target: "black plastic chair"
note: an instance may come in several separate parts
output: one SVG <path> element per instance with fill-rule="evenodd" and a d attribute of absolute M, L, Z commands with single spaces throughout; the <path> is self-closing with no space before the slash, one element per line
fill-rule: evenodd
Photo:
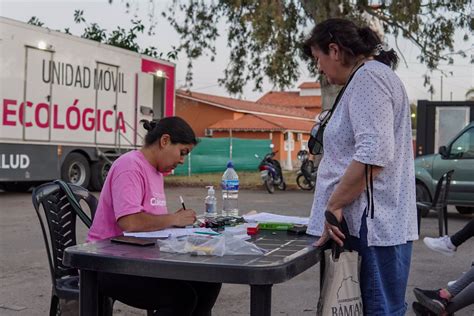
<path fill-rule="evenodd" d="M 39 219 L 45 243 L 52 280 L 52 294 L 50 308 L 50 316 L 54 316 L 60 314 L 60 299 L 71 300 L 79 300 L 79 274 L 77 269 L 68 267 L 63 264 L 63 256 L 65 249 L 76 244 L 76 218 L 79 217 L 86 227 L 90 228 L 98 203 L 97 199 L 87 190 L 82 187 L 56 180 L 39 186 L 34 189 L 32 195 L 33 204 Z M 101 315 L 112 316 L 114 300 L 110 298 L 105 298 L 101 305 Z M 80 201 L 84 201 L 87 206 L 90 216 L 85 213 Z M 147 311 L 148 316 L 154 315 L 154 311 Z M 41 214 L 40 208 L 44 213 L 44 217 Z M 45 221 L 48 225 L 46 228 Z"/>
<path fill-rule="evenodd" d="M 59 299 L 72 300 L 79 300 L 79 277 L 77 269 L 68 267 L 63 264 L 63 256 L 65 248 L 76 245 L 76 222 L 77 214 L 70 202 L 66 193 L 58 183 L 51 182 L 39 186 L 34 189 L 32 195 L 33 204 L 39 219 L 46 247 L 49 265 L 52 281 L 52 294 L 50 308 L 50 315 L 57 315 L 60 311 Z M 89 221 L 86 225 L 89 229 L 90 221 L 94 216 L 97 205 L 97 199 L 85 189 L 75 185 L 69 184 L 70 189 L 77 201 L 84 200 L 89 209 L 90 214 Z M 41 208 L 43 211 L 43 216 L 41 213 Z"/>
<path fill-rule="evenodd" d="M 417 212 L 418 228 L 418 232 L 420 235 L 421 213 L 425 211 L 433 210 L 437 212 L 438 216 L 439 233 L 440 237 L 443 236 L 443 220 L 444 222 L 444 226 L 445 234 L 448 234 L 447 202 L 447 197 L 448 197 L 451 179 L 454 172 L 454 170 L 451 170 L 442 175 L 437 184 L 435 193 L 434 198 L 431 202 L 425 202 L 423 201 L 417 202 Z"/>

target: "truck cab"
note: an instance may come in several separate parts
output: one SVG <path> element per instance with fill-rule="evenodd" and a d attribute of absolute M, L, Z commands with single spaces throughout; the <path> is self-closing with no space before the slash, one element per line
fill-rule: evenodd
<path fill-rule="evenodd" d="M 416 191 L 417 201 L 432 201 L 435 191 L 437 182 L 443 174 L 450 170 L 454 170 L 450 186 L 450 190 L 448 196 L 448 204 L 455 205 L 459 213 L 464 214 L 469 214 L 474 213 L 474 122 L 471 122 L 445 145 L 440 147 L 437 154 L 433 154 L 421 156 L 415 159 Z M 427 213 L 421 215 L 427 216 Z"/>

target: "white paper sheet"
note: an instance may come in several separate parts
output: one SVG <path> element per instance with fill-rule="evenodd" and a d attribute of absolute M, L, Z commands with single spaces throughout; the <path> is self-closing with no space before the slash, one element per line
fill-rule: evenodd
<path fill-rule="evenodd" d="M 208 228 L 172 228 L 170 229 L 165 229 L 156 231 L 146 232 L 124 232 L 124 236 L 144 237 L 153 238 L 162 238 L 177 237 L 191 235 L 197 232 L 215 233 L 212 229 Z"/>
<path fill-rule="evenodd" d="M 293 224 L 308 225 L 309 221 L 309 218 L 307 217 L 287 216 L 274 214 L 270 213 L 262 212 L 261 213 L 250 215 L 243 215 L 244 219 L 248 222 L 267 222 L 288 223 Z"/>

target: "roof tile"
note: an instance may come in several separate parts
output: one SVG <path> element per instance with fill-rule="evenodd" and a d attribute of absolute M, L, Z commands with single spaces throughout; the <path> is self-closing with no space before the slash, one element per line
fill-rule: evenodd
<path fill-rule="evenodd" d="M 288 107 L 299 108 L 304 108 L 302 107 L 311 108 L 321 108 L 321 102 L 322 104 L 321 96 L 300 96 L 299 92 L 295 91 L 291 92 L 286 92 L 270 91 L 257 100 L 257 103 Z"/>
<path fill-rule="evenodd" d="M 292 117 L 299 117 L 313 120 L 314 116 L 314 113 L 303 109 L 280 106 L 236 99 L 228 97 L 224 97 L 190 91 L 178 90 L 175 96 L 195 100 L 206 103 L 224 107 L 240 112 L 258 114 L 271 114 Z"/>
<path fill-rule="evenodd" d="M 314 122 L 303 120 L 270 116 L 266 115 L 259 115 L 247 114 L 236 120 L 222 120 L 208 127 L 209 129 L 218 130 L 227 130 L 231 129 L 235 131 L 282 131 L 289 130 L 301 132 L 309 132 L 313 126 Z"/>
<path fill-rule="evenodd" d="M 321 86 L 319 82 L 304 82 L 297 87 L 300 89 L 316 89 L 321 88 Z"/>

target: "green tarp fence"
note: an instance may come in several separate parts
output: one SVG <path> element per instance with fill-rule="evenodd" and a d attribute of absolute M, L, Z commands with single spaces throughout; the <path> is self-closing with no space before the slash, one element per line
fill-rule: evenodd
<path fill-rule="evenodd" d="M 186 159 L 184 164 L 176 168 L 174 174 L 179 175 L 187 175 L 201 173 L 224 172 L 227 164 L 231 156 L 232 149 L 232 160 L 236 171 L 256 171 L 259 164 L 264 155 L 271 151 L 270 145 L 272 140 L 256 140 L 233 138 L 200 138 L 198 144 Z M 256 153 L 260 158 L 255 158 Z"/>

